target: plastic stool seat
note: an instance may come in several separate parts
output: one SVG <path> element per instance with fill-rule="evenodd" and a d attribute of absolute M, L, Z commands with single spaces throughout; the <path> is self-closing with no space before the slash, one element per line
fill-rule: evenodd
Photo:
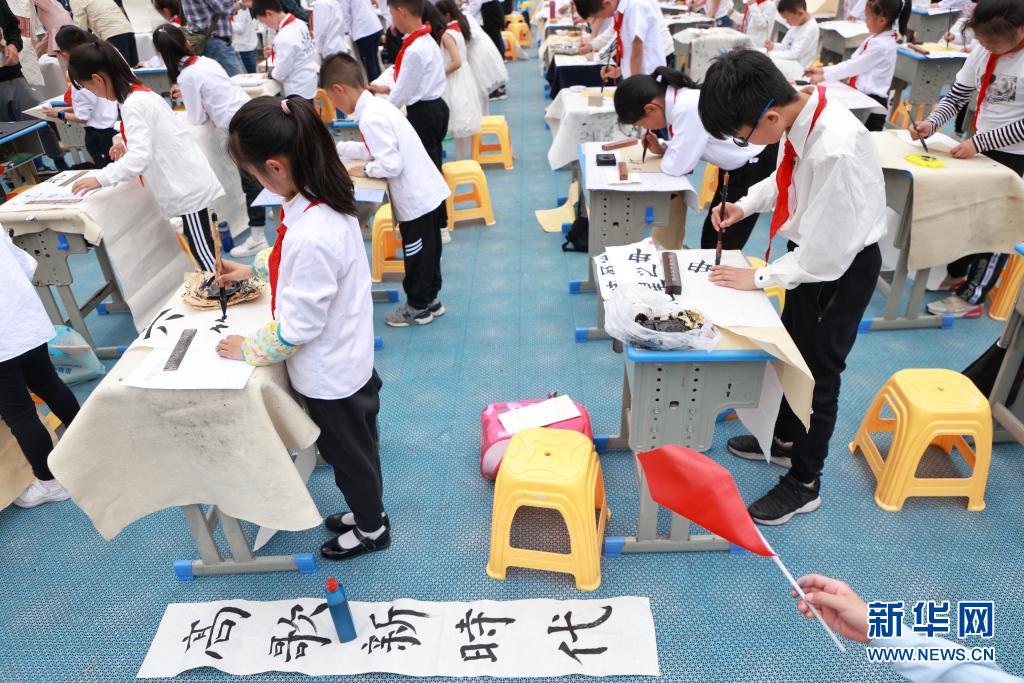
<path fill-rule="evenodd" d="M 592 441 L 582 433 L 561 429 L 534 428 L 521 431 L 512 437 L 496 481 L 492 519 L 490 553 L 487 572 L 490 577 L 504 580 L 510 566 L 573 574 L 578 590 L 595 591 L 601 584 L 600 557 L 606 523 L 611 516 L 606 502 L 601 466 Z M 560 553 L 511 547 L 511 529 L 516 513 L 522 506 L 554 510 L 561 515 L 569 535 L 570 553 Z M 601 511 L 595 522 L 595 510 Z"/>
<path fill-rule="evenodd" d="M 487 180 L 483 170 L 478 162 L 470 160 L 443 163 L 442 171 L 451 193 L 446 200 L 448 219 L 448 229 L 453 230 L 457 222 L 472 220 L 483 219 L 486 225 L 493 225 L 495 221 Z M 459 186 L 470 186 L 469 191 L 459 194 L 456 191 Z M 471 202 L 470 206 L 459 206 Z"/>
<path fill-rule="evenodd" d="M 385 203 L 380 206 L 375 214 L 371 237 L 371 278 L 373 282 L 381 282 L 385 273 L 405 273 L 405 268 L 401 237 L 393 222 L 391 204 Z"/>
<path fill-rule="evenodd" d="M 472 136 L 472 158 L 481 165 L 501 163 L 507 171 L 514 167 L 514 156 L 508 124 L 506 118 L 500 115 L 489 115 L 481 118 L 481 132 Z M 497 142 L 484 142 L 483 137 L 490 134 L 497 138 Z"/>
<path fill-rule="evenodd" d="M 877 480 L 875 503 L 886 511 L 899 511 L 909 496 L 959 496 L 968 498 L 967 510 L 979 511 L 985 508 L 984 495 L 991 458 L 992 438 L 992 418 L 988 401 L 971 381 L 960 373 L 943 369 L 909 369 L 896 372 L 877 394 L 850 447 L 851 454 L 861 450 Z M 929 446 L 938 446 L 951 455 L 954 445 L 973 469 L 970 477 L 918 478 L 916 474 L 920 460 Z M 884 460 L 871 436 L 872 431 L 893 433 L 888 455 Z M 892 418 L 882 417 L 882 410 L 887 407 L 894 413 Z M 973 437 L 973 449 L 966 440 L 967 436 Z"/>
<path fill-rule="evenodd" d="M 701 210 L 707 207 L 709 203 L 714 200 L 716 191 L 718 184 L 718 167 L 710 163 L 706 163 L 705 171 L 701 182 L 698 203 Z"/>
<path fill-rule="evenodd" d="M 1014 307 L 1024 274 L 1024 258 L 1017 254 L 1011 254 L 1001 274 L 998 282 L 989 293 L 988 317 L 1002 322 L 1007 320 Z"/>

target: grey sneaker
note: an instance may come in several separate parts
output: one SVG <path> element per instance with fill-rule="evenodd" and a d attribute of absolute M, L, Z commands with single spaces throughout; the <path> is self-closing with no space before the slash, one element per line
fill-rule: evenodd
<path fill-rule="evenodd" d="M 428 324 L 433 321 L 434 316 L 429 309 L 415 309 L 407 304 L 403 304 L 385 316 L 385 323 L 390 326 L 395 327 L 405 327 L 413 325 L 423 325 Z"/>
<path fill-rule="evenodd" d="M 427 311 L 428 309 L 434 318 L 443 316 L 446 312 L 446 310 L 441 302 L 437 297 L 428 305 Z"/>
<path fill-rule="evenodd" d="M 732 454 L 748 460 L 765 461 L 764 455 L 756 438 L 750 434 L 729 439 L 727 447 Z M 774 437 L 772 447 L 770 463 L 786 468 L 791 468 L 791 453 L 793 446 L 792 442 L 783 442 L 778 437 Z"/>

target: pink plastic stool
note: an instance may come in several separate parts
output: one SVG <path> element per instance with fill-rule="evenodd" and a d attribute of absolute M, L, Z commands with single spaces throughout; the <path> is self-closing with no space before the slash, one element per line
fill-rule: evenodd
<path fill-rule="evenodd" d="M 490 404 L 483 410 L 481 418 L 481 454 L 480 467 L 482 476 L 489 480 L 495 480 L 502 460 L 505 454 L 512 435 L 506 432 L 498 416 L 506 412 L 537 403 L 548 399 L 537 399 L 524 401 Z M 590 417 L 586 408 L 577 402 L 574 402 L 580 413 L 579 417 L 547 425 L 548 428 L 573 430 L 582 433 L 593 441 L 593 436 Z"/>

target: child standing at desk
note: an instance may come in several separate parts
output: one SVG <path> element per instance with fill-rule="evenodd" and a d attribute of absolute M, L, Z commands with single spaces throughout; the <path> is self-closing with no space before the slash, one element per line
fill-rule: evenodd
<path fill-rule="evenodd" d="M 475 79 L 468 58 L 466 41 L 471 37 L 469 24 L 460 12 L 450 21 L 446 22 L 435 7 L 429 3 L 425 6 L 431 25 L 440 27 L 440 43 L 444 57 L 446 80 L 444 99 L 449 108 L 448 132 L 454 138 L 457 160 L 469 159 L 471 136 L 480 132 L 482 112 Z"/>
<path fill-rule="evenodd" d="M 871 35 L 859 46 L 850 59 L 830 66 L 807 69 L 811 82 L 816 84 L 826 80 L 834 81 L 848 79 L 849 84 L 878 102 L 888 111 L 889 105 L 888 97 L 896 65 L 897 53 L 897 26 L 899 35 L 906 35 L 911 12 L 911 4 L 902 0 L 872 0 L 866 4 L 866 23 Z M 886 114 L 870 114 L 864 123 L 868 131 L 880 131 L 885 128 Z"/>
<path fill-rule="evenodd" d="M 69 57 L 69 74 L 72 81 L 99 97 L 120 103 L 122 143 L 111 148 L 110 155 L 113 162 L 94 176 L 80 179 L 73 186 L 73 192 L 80 193 L 124 182 L 140 181 L 150 188 L 166 217 L 180 216 L 192 256 L 203 270 L 214 273 L 215 263 L 208 208 L 211 202 L 225 193 L 203 153 L 163 98 L 140 83 L 116 49 L 104 41 L 94 41 L 75 48 Z"/>
<path fill-rule="evenodd" d="M 776 23 L 777 9 L 774 0 L 747 0 L 740 24 L 739 30 L 749 36 L 754 46 L 761 46 L 771 39 Z"/>
<path fill-rule="evenodd" d="M 467 55 L 473 76 L 480 92 L 481 115 L 487 115 L 489 100 L 492 94 L 497 98 L 505 98 L 505 85 L 508 80 L 508 73 L 503 58 L 479 24 L 470 14 L 463 14 L 458 8 L 454 0 L 438 0 L 435 7 L 446 22 L 465 22 L 467 29 L 463 34 L 466 43 Z"/>
<path fill-rule="evenodd" d="M 371 0 L 338 0 L 345 20 L 345 30 L 350 35 L 365 69 L 369 81 L 375 80 L 381 75 L 380 61 L 378 52 L 383 29 L 381 21 L 371 5 Z"/>
<path fill-rule="evenodd" d="M 306 24 L 291 13 L 284 13 L 280 0 L 252 0 L 252 11 L 257 20 L 276 33 L 271 47 L 265 49 L 265 53 L 273 59 L 272 78 L 281 83 L 283 97 L 297 95 L 311 102 L 317 91 L 317 75 L 315 59 L 315 49 Z"/>
<path fill-rule="evenodd" d="M 429 156 L 440 171 L 442 161 L 442 144 L 448 130 L 450 111 L 443 98 L 447 83 L 442 53 L 438 43 L 431 36 L 431 27 L 423 22 L 425 0 L 390 0 L 389 6 L 394 26 L 405 35 L 394 65 L 394 89 L 383 86 L 368 86 L 372 93 L 389 94 L 389 101 L 397 108 L 405 107 L 408 120 L 420 138 Z"/>
<path fill-rule="evenodd" d="M 367 161 L 362 166 L 351 169 L 350 174 L 387 179 L 392 211 L 398 222 L 403 244 L 405 275 L 403 283 L 408 302 L 384 318 L 388 325 L 398 327 L 427 324 L 446 312 L 438 297 L 441 286 L 440 256 L 441 246 L 438 236 L 447 223 L 446 200 L 450 193 L 444 178 L 434 165 L 409 122 L 400 111 L 384 99 L 375 97 L 367 88 L 365 76 L 358 63 L 350 55 L 338 54 L 328 59 L 321 68 L 321 83 L 335 107 L 358 120 L 362 142 L 340 142 L 337 147 L 340 157 Z"/>
<path fill-rule="evenodd" d="M 152 37 L 154 47 L 167 67 L 167 75 L 184 104 L 189 123 L 198 127 L 210 121 L 216 128 L 227 131 L 232 117 L 250 98 L 240 86 L 230 78 L 219 63 L 209 58 L 196 56 L 181 29 L 171 24 L 165 24 L 155 30 Z M 231 255 L 237 258 L 252 256 L 268 247 L 264 232 L 266 221 L 266 207 L 252 205 L 263 188 L 253 176 L 240 168 L 239 173 L 248 213 L 249 238 L 231 250 Z"/>
<path fill-rule="evenodd" d="M 614 95 L 614 104 L 619 122 L 647 129 L 642 143 L 652 154 L 662 156 L 661 171 L 669 175 L 680 176 L 691 174 L 700 159 L 715 165 L 720 169 L 719 184 L 723 170 L 730 171 L 729 196 L 737 199 L 744 196 L 750 186 L 766 178 L 775 170 L 778 145 L 739 147 L 732 142 L 712 138 L 702 125 L 698 112 L 699 90 L 697 84 L 681 72 L 660 66 L 652 75 L 634 75 L 621 82 Z M 743 249 L 757 220 L 757 215 L 744 218 L 723 235 L 723 248 L 728 249 Z M 705 221 L 701 237 L 701 248 L 715 248 L 718 234 L 711 223 L 710 213 L 715 210 L 718 194 L 716 189 L 716 198 Z M 674 234 L 654 237 L 663 248 L 681 249 L 684 225 L 670 226 Z M 668 144 L 662 141 L 652 132 L 667 128 L 669 135 Z"/>
<path fill-rule="evenodd" d="M 292 387 L 303 396 L 310 416 L 321 430 L 317 443 L 320 456 L 334 468 L 336 482 L 352 512 L 329 515 L 325 524 L 336 536 L 320 546 L 323 557 L 341 561 L 390 546 L 390 523 L 384 511 L 377 422 L 381 381 L 374 369 L 374 346 L 370 272 L 356 214 L 353 184 L 337 155 L 332 137 L 310 104 L 298 98 L 279 99 L 266 96 L 253 99 L 239 110 L 230 124 L 230 154 L 268 189 L 284 197 L 279 235 L 272 250 L 265 250 L 256 258 L 255 273 L 270 283 L 272 321 L 246 337 L 230 336 L 218 342 L 218 354 L 260 366 L 285 361 Z M 253 267 L 226 261 L 223 281 L 253 277 Z"/>
<path fill-rule="evenodd" d="M 796 514 L 814 511 L 820 506 L 820 478 L 836 421 L 841 375 L 880 271 L 881 257 L 877 242 L 886 232 L 885 187 L 878 154 L 870 135 L 847 108 L 828 104 L 824 87 L 818 86 L 796 91 L 768 57 L 752 50 L 737 50 L 717 59 L 708 71 L 699 102 L 701 121 L 715 137 L 737 136 L 738 143 L 773 144 L 785 137 L 783 158 L 775 175 L 751 187 L 747 196 L 735 204 L 726 204 L 724 221 L 713 211 L 714 227 L 726 230 L 748 215 L 771 211 L 770 238 L 779 233 L 789 240 L 789 251 L 759 270 L 716 265 L 709 279 L 719 285 L 749 291 L 779 284 L 788 290 L 781 321 L 810 369 L 814 382 L 809 430 L 805 429 L 785 400 L 782 404 L 774 435 L 773 462 L 791 468 L 773 489 L 750 506 L 751 517 L 760 524 L 783 524 Z M 755 438 L 746 436 L 729 440 L 729 451 L 744 458 L 764 459 Z"/>
<path fill-rule="evenodd" d="M 614 80 L 620 77 L 627 78 L 632 75 L 653 73 L 658 66 L 666 66 L 665 49 L 661 30 L 665 20 L 658 7 L 647 0 L 574 0 L 574 5 L 581 18 L 585 20 L 595 17 L 612 20 L 615 37 L 614 65 L 602 67 L 601 74 L 604 80 Z"/>
<path fill-rule="evenodd" d="M 975 134 L 952 149 L 951 154 L 957 158 L 968 158 L 980 153 L 1010 168 L 1019 175 L 1024 175 L 1024 21 L 1024 4 L 1018 0 L 979 0 L 969 24 L 979 45 L 972 51 L 948 93 L 925 121 L 912 127 L 911 134 L 914 138 L 930 136 L 943 125 L 978 92 L 973 125 Z M 988 293 L 997 282 L 1008 255 L 991 253 L 970 255 L 957 260 L 948 266 L 947 284 L 955 293 L 948 298 L 927 304 L 928 311 L 936 315 L 973 318 L 980 317 Z"/>
<path fill-rule="evenodd" d="M 805 0 L 778 0 L 778 13 L 790 26 L 781 43 L 777 44 L 768 39 L 764 44 L 770 57 L 779 63 L 779 68 L 786 72 L 790 71 L 785 62 L 796 64 L 793 68 L 797 75 L 808 69 L 817 58 L 819 50 L 819 26 L 812 16 L 808 13 Z"/>
<path fill-rule="evenodd" d="M 256 53 L 259 41 L 257 29 L 257 22 L 251 11 L 251 2 L 243 2 L 235 12 L 231 15 L 232 45 L 236 50 L 247 73 L 256 73 L 257 69 Z"/>

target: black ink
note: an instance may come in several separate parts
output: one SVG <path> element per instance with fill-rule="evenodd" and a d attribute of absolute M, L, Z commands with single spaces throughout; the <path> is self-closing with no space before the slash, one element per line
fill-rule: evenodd
<path fill-rule="evenodd" d="M 566 642 L 562 642 L 558 649 L 582 665 L 582 662 L 577 655 L 595 655 L 604 653 L 608 648 L 606 647 L 570 649 Z"/>
<path fill-rule="evenodd" d="M 457 630 L 466 634 L 471 644 L 461 646 L 460 651 L 463 661 L 486 660 L 496 663 L 497 657 L 495 650 L 499 647 L 498 643 L 477 643 L 473 644 L 477 637 L 485 637 L 491 638 L 497 635 L 497 629 L 491 626 L 498 625 L 509 626 L 517 621 L 511 618 L 487 617 L 482 611 L 474 616 L 471 608 L 456 625 Z M 474 634 L 474 625 L 478 631 Z"/>
<path fill-rule="evenodd" d="M 713 264 L 706 263 L 702 258 L 699 262 L 692 262 L 688 265 L 687 270 L 691 272 L 698 273 L 709 272 Z"/>
<path fill-rule="evenodd" d="M 171 309 L 164 309 L 158 314 L 146 329 L 145 333 L 143 335 L 143 339 L 149 339 L 151 336 L 154 328 L 164 315 L 168 313 Z M 184 318 L 183 314 L 179 314 L 175 313 L 164 318 L 164 322 L 177 319 Z M 167 331 L 166 327 L 161 326 L 155 328 L 160 331 L 167 335 Z"/>
<path fill-rule="evenodd" d="M 599 275 L 615 275 L 614 266 L 599 266 Z"/>
<path fill-rule="evenodd" d="M 240 609 L 232 607 L 224 607 L 216 613 L 210 626 L 197 629 L 200 620 L 192 622 L 190 633 L 182 640 L 186 645 L 185 652 L 189 651 L 191 644 L 206 639 L 205 654 L 216 659 L 222 659 L 222 655 L 211 649 L 214 645 L 224 642 L 228 642 L 231 636 L 233 627 L 237 625 L 236 621 L 227 617 L 221 618 L 224 614 L 233 614 L 242 619 L 250 618 L 251 614 Z"/>
<path fill-rule="evenodd" d="M 488 660 L 492 662 L 497 662 L 497 656 L 495 652 L 499 644 L 493 643 L 481 643 L 461 646 L 460 651 L 463 661 L 467 661 Z"/>
<path fill-rule="evenodd" d="M 645 275 L 651 277 L 657 278 L 657 264 L 652 264 L 646 268 L 642 266 L 636 266 L 636 275 Z"/>
<path fill-rule="evenodd" d="M 635 262 L 650 262 L 652 255 L 649 253 L 645 253 L 639 248 L 637 248 L 634 253 L 633 253 L 628 256 L 628 260 Z"/>
<path fill-rule="evenodd" d="M 224 329 L 228 329 L 230 325 L 222 324 L 222 321 L 217 321 L 219 322 L 209 329 L 217 333 L 221 333 Z"/>
<path fill-rule="evenodd" d="M 649 289 L 655 291 L 664 291 L 664 283 L 660 281 L 655 282 L 641 282 L 637 283 L 638 285 Z"/>
<path fill-rule="evenodd" d="M 371 622 L 376 630 L 392 629 L 383 636 L 373 635 L 360 647 L 370 653 L 383 650 L 390 653 L 393 648 L 404 651 L 410 646 L 421 645 L 420 641 L 411 634 L 416 634 L 416 629 L 411 620 L 415 618 L 429 618 L 428 614 L 411 610 L 397 609 L 391 606 L 387 613 L 387 621 L 379 624 L 375 615 L 371 613 Z"/>
<path fill-rule="evenodd" d="M 473 617 L 473 610 L 467 610 L 465 617 L 457 623 L 456 628 L 461 632 L 466 632 L 471 643 L 475 638 L 472 627 L 477 626 L 478 631 L 477 635 L 481 636 L 485 635 L 484 624 L 499 624 L 510 625 L 517 620 L 510 618 L 488 618 L 482 612 Z M 496 629 L 487 629 L 486 635 L 491 636 L 496 635 Z"/>
<path fill-rule="evenodd" d="M 294 659 L 304 657 L 310 643 L 318 643 L 323 647 L 331 642 L 330 638 L 309 634 L 302 634 L 298 633 L 303 629 L 301 622 L 306 622 L 314 634 L 319 631 L 311 618 L 327 610 L 327 603 L 325 602 L 316 607 L 308 617 L 303 614 L 304 608 L 298 603 L 291 608 L 290 618 L 280 618 L 277 623 L 289 625 L 291 629 L 284 637 L 271 637 L 269 654 L 275 657 L 285 654 L 285 662 L 290 662 L 293 657 L 293 644 L 294 646 Z"/>
<path fill-rule="evenodd" d="M 591 629 L 600 625 L 609 619 L 613 611 L 612 606 L 603 606 L 603 615 L 591 623 L 577 624 L 572 624 L 572 610 L 561 616 L 565 619 L 565 626 L 552 626 L 548 627 L 547 632 L 549 634 L 561 632 L 569 632 L 571 639 L 574 643 L 578 641 L 577 631 Z M 558 621 L 560 615 L 555 615 L 552 620 L 552 624 Z"/>

